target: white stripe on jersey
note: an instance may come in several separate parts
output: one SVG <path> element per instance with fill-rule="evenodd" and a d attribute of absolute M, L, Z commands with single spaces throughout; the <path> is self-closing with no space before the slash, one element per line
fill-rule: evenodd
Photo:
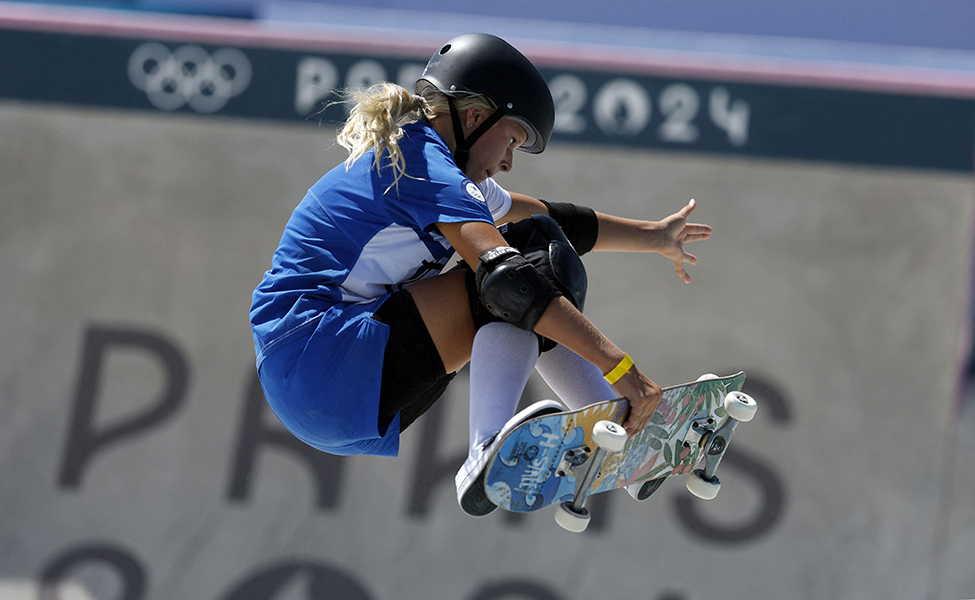
<path fill-rule="evenodd" d="M 412 228 L 392 224 L 378 232 L 367 242 L 342 285 L 342 301 L 351 302 L 370 301 L 384 294 L 401 289 L 410 283 L 425 277 L 438 274 L 448 262 L 450 252 L 438 261 Z M 432 238 L 446 249 L 451 249 L 448 241 L 441 235 L 431 231 Z"/>
<path fill-rule="evenodd" d="M 384 294 L 401 289 L 414 281 L 440 273 L 449 261 L 449 257 L 437 260 L 412 228 L 392 224 L 378 232 L 367 242 L 342 285 L 342 301 L 355 303 L 371 301 Z M 512 203 L 510 194 L 491 178 L 479 185 L 493 218 L 497 220 L 507 213 Z M 431 231 L 430 236 L 447 250 L 451 249 L 449 242 L 436 231 Z"/>

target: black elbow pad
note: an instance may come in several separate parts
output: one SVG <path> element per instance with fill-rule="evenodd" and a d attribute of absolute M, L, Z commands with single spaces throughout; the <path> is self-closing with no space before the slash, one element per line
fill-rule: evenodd
<path fill-rule="evenodd" d="M 492 315 L 525 330 L 532 330 L 552 300 L 562 294 L 554 284 L 545 277 L 516 249 L 506 246 L 499 246 L 480 255 L 475 277 L 479 300 Z"/>
<path fill-rule="evenodd" d="M 585 254 L 592 250 L 598 238 L 598 219 L 594 210 L 588 207 L 567 203 L 556 203 L 540 199 L 548 210 L 550 215 L 562 230 L 568 240 L 580 256 Z"/>

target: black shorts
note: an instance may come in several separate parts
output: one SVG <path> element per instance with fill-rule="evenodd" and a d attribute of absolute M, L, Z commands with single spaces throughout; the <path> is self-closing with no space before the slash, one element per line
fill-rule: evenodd
<path fill-rule="evenodd" d="M 390 333 L 385 350 L 381 384 L 379 418 L 380 431 L 384 431 L 396 414 L 400 413 L 400 431 L 404 430 L 431 407 L 442 395 L 456 373 L 447 374 L 442 360 L 415 304 L 409 292 L 402 290 L 392 294 L 371 317 L 390 326 Z"/>

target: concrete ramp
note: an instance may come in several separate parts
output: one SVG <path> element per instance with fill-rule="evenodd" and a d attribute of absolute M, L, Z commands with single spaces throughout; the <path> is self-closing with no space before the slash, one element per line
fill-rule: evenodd
<path fill-rule="evenodd" d="M 60 598 L 264 600 L 290 598 L 394 599 L 771 598 L 961 598 L 975 596 L 975 578 L 969 566 L 975 539 L 970 411 L 955 410 L 960 356 L 968 341 L 968 301 L 974 190 L 971 174 L 560 145 L 539 156 L 518 156 L 506 187 L 554 200 L 586 203 L 626 217 L 659 219 L 697 198 L 696 220 L 715 226 L 714 239 L 688 247 L 701 258 L 686 286 L 667 261 L 655 255 L 590 255 L 589 316 L 661 385 L 681 383 L 706 372 L 748 371 L 747 389 L 761 404 L 757 419 L 741 428 L 724 465 L 722 493 L 709 504 L 690 497 L 679 480 L 668 482 L 649 503 L 638 505 L 621 493 L 598 498 L 591 532 L 577 537 L 558 529 L 549 510 L 525 517 L 466 518 L 456 505 L 452 476 L 466 451 L 467 379 L 460 376 L 439 406 L 407 433 L 399 458 L 337 458 L 305 449 L 276 425 L 257 386 L 246 310 L 293 206 L 322 172 L 344 159 L 329 131 L 306 126 L 4 103 L 0 105 L 0 191 L 5 211 L 0 223 L 0 408 L 0 599 L 19 600 L 61 586 Z M 525 401 L 551 394 L 533 379 Z"/>

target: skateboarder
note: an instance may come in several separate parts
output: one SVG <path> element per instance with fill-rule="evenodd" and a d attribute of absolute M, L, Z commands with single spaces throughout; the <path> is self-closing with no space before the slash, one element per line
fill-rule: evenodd
<path fill-rule="evenodd" d="M 282 423 L 302 441 L 331 454 L 397 454 L 400 434 L 436 401 L 459 369 L 471 360 L 471 452 L 457 479 L 459 501 L 466 512 L 477 515 L 491 512 L 478 477 L 493 438 L 505 425 L 550 407 L 541 403 L 512 420 L 518 399 L 534 364 L 567 405 L 619 396 L 628 397 L 633 410 L 625 426 L 631 435 L 643 428 L 660 398 L 660 389 L 581 314 L 586 292 L 586 274 L 578 255 L 590 250 L 656 251 L 673 260 L 678 274 L 688 280 L 683 264 L 697 261 L 683 250 L 683 242 L 708 238 L 710 227 L 686 223 L 694 204 L 660 222 L 632 221 L 603 215 L 583 206 L 544 202 L 502 189 L 491 176 L 512 169 L 514 149 L 540 154 L 547 145 L 554 123 L 554 103 L 543 77 L 521 53 L 494 35 L 472 34 L 453 39 L 435 53 L 416 85 L 416 95 L 394 84 L 381 84 L 359 94 L 337 141 L 351 152 L 347 161 L 321 177 L 295 209 L 263 280 L 254 292 L 250 313 L 260 378 L 268 402 Z M 442 272 L 454 250 L 467 266 Z"/>

